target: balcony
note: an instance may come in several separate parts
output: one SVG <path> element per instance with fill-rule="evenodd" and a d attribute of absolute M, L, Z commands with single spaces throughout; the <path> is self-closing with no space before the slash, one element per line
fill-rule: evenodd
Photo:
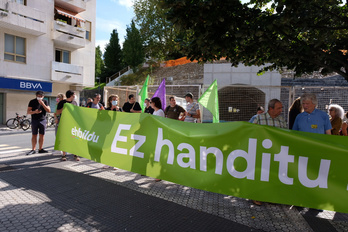
<path fill-rule="evenodd" d="M 86 0 L 55 0 L 55 5 L 59 6 L 65 9 L 79 13 L 85 11 L 86 9 Z"/>
<path fill-rule="evenodd" d="M 28 34 L 38 36 L 45 34 L 47 30 L 46 25 L 45 19 L 46 19 L 45 13 L 33 8 L 20 4 L 6 0 L 0 0 L 0 27 L 1 27 Z"/>
<path fill-rule="evenodd" d="M 53 21 L 53 25 L 52 38 L 55 44 L 55 45 L 59 46 L 63 48 L 74 49 L 84 48 L 86 44 L 85 35 L 86 32 L 85 29 L 79 27 L 75 27 L 63 22 L 59 21 Z"/>
<path fill-rule="evenodd" d="M 79 66 L 70 64 L 62 63 L 53 61 L 52 64 L 51 75 L 51 79 L 52 81 L 61 82 L 74 83 L 72 84 L 82 85 L 83 83 L 83 66 Z"/>

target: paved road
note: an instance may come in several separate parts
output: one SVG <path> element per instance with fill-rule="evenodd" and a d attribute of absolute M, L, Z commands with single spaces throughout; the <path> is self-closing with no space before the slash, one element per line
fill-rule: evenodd
<path fill-rule="evenodd" d="M 22 143 L 20 137 L 29 135 L 16 134 L 18 148 L 13 148 L 13 144 L 4 143 L 5 137 L 9 138 L 12 132 L 0 131 L 0 186 L 0 231 L 348 231 L 348 215 L 329 211 L 319 211 L 294 207 L 286 205 L 270 204 L 266 203 L 261 207 L 253 205 L 251 201 L 244 199 L 202 191 L 165 181 L 156 182 L 151 178 L 122 170 L 104 169 L 104 165 L 83 158 L 80 162 L 73 161 L 72 156 L 65 162 L 60 162 L 59 155 L 51 154 L 36 154 L 26 157 L 24 150 L 30 150 L 26 142 Z"/>

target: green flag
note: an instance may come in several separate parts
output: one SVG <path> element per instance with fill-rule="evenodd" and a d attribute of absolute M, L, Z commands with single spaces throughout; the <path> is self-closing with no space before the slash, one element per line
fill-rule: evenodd
<path fill-rule="evenodd" d="M 145 108 L 145 99 L 148 98 L 148 85 L 149 75 L 148 75 L 144 83 L 142 88 L 139 93 L 139 94 L 141 98 L 140 103 L 141 109 L 142 107 L 142 112 L 144 112 Z"/>
<path fill-rule="evenodd" d="M 215 80 L 210 86 L 203 94 L 198 101 L 198 102 L 206 108 L 212 113 L 213 117 L 213 123 L 219 123 L 219 112 L 218 95 L 217 80 Z"/>

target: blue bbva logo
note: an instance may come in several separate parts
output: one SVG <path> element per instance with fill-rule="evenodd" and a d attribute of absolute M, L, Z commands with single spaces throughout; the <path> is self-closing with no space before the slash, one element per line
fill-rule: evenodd
<path fill-rule="evenodd" d="M 24 82 L 21 81 L 20 84 L 20 88 L 23 89 L 42 89 L 42 85 L 40 83 Z"/>

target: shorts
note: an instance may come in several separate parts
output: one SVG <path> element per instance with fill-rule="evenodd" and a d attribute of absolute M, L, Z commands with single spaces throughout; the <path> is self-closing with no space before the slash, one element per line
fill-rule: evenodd
<path fill-rule="evenodd" d="M 31 124 L 32 126 L 32 133 L 33 135 L 37 135 L 39 131 L 39 134 L 44 135 L 45 133 L 47 123 L 46 119 L 44 120 L 32 120 Z"/>

